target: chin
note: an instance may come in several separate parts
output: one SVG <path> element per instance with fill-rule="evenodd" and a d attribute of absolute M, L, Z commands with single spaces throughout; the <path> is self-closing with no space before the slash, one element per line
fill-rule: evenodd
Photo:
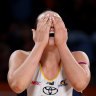
<path fill-rule="evenodd" d="M 54 37 L 50 37 L 49 39 L 48 46 L 55 46 Z"/>

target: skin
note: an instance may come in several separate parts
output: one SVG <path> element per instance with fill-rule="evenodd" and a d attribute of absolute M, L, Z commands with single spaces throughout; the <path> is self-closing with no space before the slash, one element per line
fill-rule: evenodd
<path fill-rule="evenodd" d="M 68 79 L 75 90 L 80 91 L 84 90 L 88 84 L 90 80 L 90 73 L 89 66 L 90 66 L 88 57 L 87 56 L 84 52 L 80 51 L 71 52 L 68 47 L 66 41 L 67 43 L 68 35 L 67 30 L 60 16 L 56 13 L 52 11 L 47 11 L 39 15 L 38 20 L 36 31 L 35 29 L 32 29 L 33 33 L 33 37 L 35 44 L 34 48 L 29 52 L 24 51 L 22 50 L 18 50 L 12 53 L 11 57 L 10 55 L 9 65 L 8 78 L 8 82 L 12 90 L 17 93 L 21 93 L 23 91 L 28 87 L 31 82 L 38 64 L 40 61 L 45 77 L 51 80 L 52 79 L 58 74 L 60 63 L 60 59 L 62 62 L 64 71 Z M 54 27 L 54 31 L 55 37 L 49 37 L 50 28 L 53 27 Z M 87 64 L 78 64 L 78 62 L 84 62 Z"/>

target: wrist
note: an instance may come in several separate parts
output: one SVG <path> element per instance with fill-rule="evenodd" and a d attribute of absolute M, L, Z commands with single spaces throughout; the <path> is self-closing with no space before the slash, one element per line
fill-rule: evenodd
<path fill-rule="evenodd" d="M 59 49 L 63 47 L 63 49 L 68 47 L 66 43 L 63 42 L 63 43 L 58 44 L 57 46 Z"/>
<path fill-rule="evenodd" d="M 45 44 L 41 43 L 35 43 L 35 47 L 38 47 L 42 49 L 45 49 Z"/>
<path fill-rule="evenodd" d="M 56 47 L 67 46 L 67 43 L 65 42 L 61 42 L 56 44 L 58 46 Z"/>

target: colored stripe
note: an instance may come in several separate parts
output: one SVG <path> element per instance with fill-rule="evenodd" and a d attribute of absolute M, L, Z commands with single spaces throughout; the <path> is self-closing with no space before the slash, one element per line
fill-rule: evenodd
<path fill-rule="evenodd" d="M 88 63 L 82 62 L 77 62 L 80 64 L 86 64 Z"/>
<path fill-rule="evenodd" d="M 44 74 L 42 68 L 41 64 L 39 63 L 41 71 L 42 74 L 45 79 L 49 81 L 52 81 L 57 78 L 60 72 L 61 68 L 61 62 L 60 64 L 59 71 L 56 77 L 51 80 L 47 79 Z"/>

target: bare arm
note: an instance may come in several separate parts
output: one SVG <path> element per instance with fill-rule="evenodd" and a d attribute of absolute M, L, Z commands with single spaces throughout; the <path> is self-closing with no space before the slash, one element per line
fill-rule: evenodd
<path fill-rule="evenodd" d="M 10 86 L 14 92 L 15 91 L 16 93 L 20 93 L 26 89 L 30 83 L 33 77 L 37 66 L 39 61 L 40 61 L 40 59 L 42 55 L 43 51 L 46 46 L 48 42 L 49 35 L 49 31 L 51 24 L 50 18 L 49 20 L 48 18 L 50 17 L 45 17 L 47 18 L 43 18 L 39 24 L 38 22 L 38 25 L 37 30 L 33 30 L 33 38 L 35 42 L 35 46 L 34 47 L 30 53 L 29 55 L 24 55 L 24 52 L 21 52 L 20 50 L 13 53 L 10 58 L 9 63 L 8 81 Z"/>
<path fill-rule="evenodd" d="M 66 29 L 64 24 L 61 18 L 60 18 L 56 16 L 54 16 L 53 21 L 54 26 L 55 30 L 55 41 L 56 45 L 58 48 L 62 63 L 63 63 L 63 67 L 64 71 L 65 72 L 67 77 L 71 84 L 73 86 L 75 90 L 80 91 L 84 90 L 88 84 L 90 80 L 90 71 L 88 65 L 89 67 L 89 60 L 87 56 L 84 52 L 75 52 L 71 53 L 66 43 L 68 38 L 67 33 L 67 29 Z M 77 63 L 79 62 L 84 62 L 87 64 L 85 65 L 81 65 Z"/>
<path fill-rule="evenodd" d="M 8 79 L 9 84 L 13 91 L 17 92 L 15 93 L 20 93 L 25 90 L 28 86 L 30 82 L 31 82 L 35 72 L 37 66 L 39 61 L 40 61 L 41 56 L 44 48 L 42 47 L 44 46 L 39 45 L 35 45 L 33 49 L 29 55 L 29 56 L 24 55 L 24 53 L 19 50 L 13 53 L 10 58 L 9 62 L 9 66 Z"/>
<path fill-rule="evenodd" d="M 80 91 L 84 90 L 89 83 L 90 79 L 90 71 L 88 65 L 89 65 L 89 61 L 87 55 L 85 53 L 78 51 L 79 52 L 75 52 L 75 56 L 73 52 L 73 56 L 69 49 L 66 45 L 62 45 L 58 47 L 61 59 L 63 64 L 64 72 L 65 72 L 67 77 L 71 84 L 74 88 L 75 90 Z M 84 62 L 87 64 L 78 64 L 78 62 Z"/>

